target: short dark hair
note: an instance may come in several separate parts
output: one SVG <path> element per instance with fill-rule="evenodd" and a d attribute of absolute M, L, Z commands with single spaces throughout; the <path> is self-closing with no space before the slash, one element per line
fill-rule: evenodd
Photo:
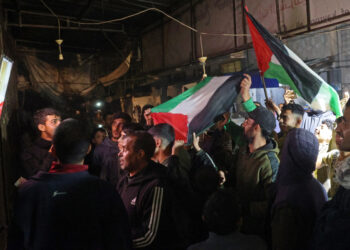
<path fill-rule="evenodd" d="M 324 119 L 326 120 L 323 120 L 321 124 L 324 124 L 331 130 L 335 129 L 334 128 L 334 122 L 333 121 L 329 119 Z"/>
<path fill-rule="evenodd" d="M 282 109 L 282 113 L 283 112 L 287 110 L 291 110 L 292 114 L 294 114 L 298 115 L 303 116 L 305 112 L 302 106 L 298 104 L 294 103 L 290 103 L 285 105 L 284 105 Z"/>
<path fill-rule="evenodd" d="M 336 124 L 340 124 L 342 121 L 343 123 L 344 117 L 342 116 L 340 117 L 338 117 L 335 121 Z"/>
<path fill-rule="evenodd" d="M 210 231 L 220 235 L 225 235 L 235 231 L 238 229 L 238 222 L 242 215 L 241 208 L 239 204 L 237 195 L 233 190 L 229 189 L 225 189 L 217 191 L 210 196 L 205 205 L 203 211 L 203 215 L 204 221 Z"/>
<path fill-rule="evenodd" d="M 144 107 L 143 105 L 142 112 L 141 111 L 142 115 L 144 114 L 145 110 L 150 109 L 152 109 L 154 106 L 150 104 L 146 104 Z"/>
<path fill-rule="evenodd" d="M 124 112 L 119 112 L 115 113 L 113 117 L 113 121 L 117 119 L 124 119 L 126 123 L 130 123 L 132 119 L 131 119 L 130 115 Z"/>
<path fill-rule="evenodd" d="M 141 113 L 140 123 L 143 127 L 144 126 L 146 125 L 146 121 L 144 117 L 144 112 L 148 109 L 152 109 L 154 106 L 150 104 L 145 104 L 147 105 L 143 106 Z"/>
<path fill-rule="evenodd" d="M 107 120 L 106 119 L 108 115 L 113 115 L 115 114 L 111 111 L 106 111 L 103 115 L 103 120 Z"/>
<path fill-rule="evenodd" d="M 143 131 L 144 129 L 140 124 L 131 122 L 132 123 L 127 123 L 123 125 L 122 131 L 126 132 L 124 133 L 126 134 L 130 134 L 131 132 L 138 131 Z"/>
<path fill-rule="evenodd" d="M 95 128 L 93 131 L 91 139 L 93 139 L 97 132 L 107 133 L 106 134 L 107 136 L 108 133 L 105 128 L 99 127 L 100 128 Z"/>
<path fill-rule="evenodd" d="M 254 104 L 257 106 L 262 106 L 260 102 L 256 101 L 254 101 Z"/>
<path fill-rule="evenodd" d="M 85 125 L 81 122 L 75 119 L 70 118 L 61 122 L 61 124 L 56 128 L 53 139 L 53 144 L 55 148 L 57 156 L 61 163 L 66 164 L 76 163 L 84 159 L 90 144 L 89 141 L 89 134 L 87 130 Z"/>
<path fill-rule="evenodd" d="M 161 123 L 163 124 L 158 124 L 149 129 L 148 132 L 149 133 L 154 137 L 158 137 L 162 139 L 162 146 L 165 147 L 172 146 L 175 140 L 175 133 L 174 128 L 170 125 L 166 123 Z"/>
<path fill-rule="evenodd" d="M 60 113 L 56 110 L 52 108 L 44 108 L 36 111 L 33 116 L 33 119 L 35 127 L 37 128 L 39 124 L 45 124 L 46 120 L 46 116 L 51 115 L 61 116 L 60 115 Z"/>
<path fill-rule="evenodd" d="M 133 147 L 134 151 L 143 150 L 148 161 L 151 157 L 153 157 L 155 150 L 156 145 L 152 135 L 145 131 L 132 131 L 134 132 L 130 132 L 126 137 L 135 137 L 135 141 Z"/>

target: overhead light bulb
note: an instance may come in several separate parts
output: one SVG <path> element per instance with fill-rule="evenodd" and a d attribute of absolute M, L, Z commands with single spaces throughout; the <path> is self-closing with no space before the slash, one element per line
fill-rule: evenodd
<path fill-rule="evenodd" d="M 63 40 L 62 39 L 58 39 L 56 40 L 55 40 L 58 45 L 60 46 L 63 42 Z"/>
<path fill-rule="evenodd" d="M 64 60 L 63 54 L 62 53 L 61 46 L 63 42 L 63 40 L 62 39 L 58 39 L 56 40 L 55 40 L 58 45 L 59 53 L 59 58 L 58 56 L 59 60 Z"/>

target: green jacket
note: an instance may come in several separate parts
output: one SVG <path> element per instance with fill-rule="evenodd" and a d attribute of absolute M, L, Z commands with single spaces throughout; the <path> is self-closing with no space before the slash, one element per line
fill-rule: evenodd
<path fill-rule="evenodd" d="M 264 231 L 264 225 L 265 219 L 268 214 L 268 210 L 270 195 L 269 187 L 275 180 L 277 175 L 279 164 L 279 160 L 278 155 L 279 151 L 277 143 L 274 139 L 270 139 L 265 146 L 261 147 L 252 153 L 250 153 L 247 145 L 240 148 L 235 166 L 232 173 L 235 179 L 235 186 L 241 202 L 244 208 L 244 213 L 243 230 L 247 233 L 260 233 Z"/>
<path fill-rule="evenodd" d="M 270 194 L 269 187 L 275 180 L 277 175 L 279 164 L 279 157 L 278 159 L 279 150 L 277 142 L 271 138 L 268 140 L 266 145 L 258 149 L 252 153 L 250 153 L 244 134 L 244 128 L 235 124 L 230 121 L 225 127 L 226 131 L 230 134 L 234 144 L 238 148 L 238 152 L 235 157 L 235 163 L 229 172 L 227 179 L 227 185 L 235 187 L 242 203 L 244 212 L 243 219 L 242 232 L 250 234 L 257 234 L 264 236 L 266 217 L 268 216 L 269 208 L 269 200 L 272 199 Z M 253 111 L 256 107 L 251 98 L 242 104 L 247 113 Z"/>

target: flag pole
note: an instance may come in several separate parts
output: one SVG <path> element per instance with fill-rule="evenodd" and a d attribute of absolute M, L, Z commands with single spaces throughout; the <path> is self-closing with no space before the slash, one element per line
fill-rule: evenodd
<path fill-rule="evenodd" d="M 268 97 L 267 90 L 265 82 L 264 77 L 261 71 L 260 70 L 260 75 L 263 86 L 266 99 L 267 101 L 268 99 Z"/>

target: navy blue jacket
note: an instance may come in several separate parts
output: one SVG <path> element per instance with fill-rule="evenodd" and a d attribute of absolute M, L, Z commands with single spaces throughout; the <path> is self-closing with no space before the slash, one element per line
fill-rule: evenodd
<path fill-rule="evenodd" d="M 53 161 L 56 160 L 49 152 L 49 150 L 52 145 L 52 141 L 47 141 L 39 137 L 33 143 L 33 144 L 23 150 L 20 157 L 21 161 L 21 174 L 24 178 L 28 178 L 34 175 L 39 171 L 49 171 L 50 168 Z"/>
<path fill-rule="evenodd" d="M 93 154 L 93 158 L 92 163 L 89 170 L 92 173 L 96 173 L 100 178 L 109 182 L 116 187 L 120 177 L 120 170 L 118 158 L 119 149 L 117 143 L 113 142 L 110 138 L 106 137 L 102 143 L 96 147 Z"/>
<path fill-rule="evenodd" d="M 9 239 L 8 250 L 33 249 L 48 249 L 52 250 L 83 249 L 99 250 L 106 249 L 131 249 L 131 242 L 130 231 L 124 206 L 118 194 L 112 186 L 106 182 L 88 174 L 86 171 L 73 173 L 63 173 L 57 174 L 41 172 L 31 178 L 19 188 L 18 197 L 15 208 L 14 218 L 14 222 L 10 232 Z"/>

